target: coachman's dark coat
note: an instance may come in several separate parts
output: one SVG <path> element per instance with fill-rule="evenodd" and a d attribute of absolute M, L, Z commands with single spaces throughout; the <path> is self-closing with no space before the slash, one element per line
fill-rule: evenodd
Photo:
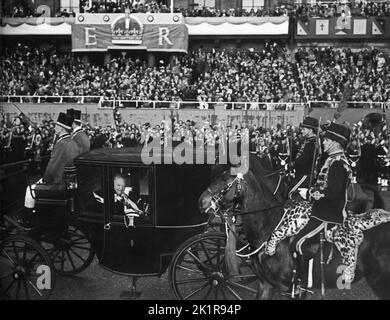
<path fill-rule="evenodd" d="M 79 154 L 79 148 L 76 142 L 72 140 L 69 134 L 66 134 L 61 136 L 55 144 L 52 151 L 51 156 L 43 177 L 43 183 L 53 185 L 64 185 L 65 181 L 64 178 L 64 173 L 65 167 L 74 167 L 73 159 Z"/>
<path fill-rule="evenodd" d="M 80 128 L 77 128 L 72 134 L 72 138 L 77 144 L 79 148 L 79 154 L 81 154 L 90 151 L 90 149 L 91 145 L 90 140 L 85 132 Z"/>

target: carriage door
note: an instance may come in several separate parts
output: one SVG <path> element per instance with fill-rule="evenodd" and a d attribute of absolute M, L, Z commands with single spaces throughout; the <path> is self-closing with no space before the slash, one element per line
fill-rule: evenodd
<path fill-rule="evenodd" d="M 115 271 L 130 274 L 154 274 L 159 272 L 159 257 L 154 257 L 155 249 L 155 239 L 152 234 L 154 231 L 153 201 L 152 194 L 154 194 L 153 168 L 145 166 L 135 166 L 127 167 L 109 167 L 107 186 L 108 212 L 106 216 L 107 222 L 104 231 L 104 253 L 100 263 L 106 267 Z"/>

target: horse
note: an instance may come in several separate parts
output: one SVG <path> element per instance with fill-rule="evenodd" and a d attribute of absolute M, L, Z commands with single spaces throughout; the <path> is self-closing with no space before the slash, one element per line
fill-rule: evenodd
<path fill-rule="evenodd" d="M 223 190 L 224 194 L 220 204 L 227 207 L 238 201 L 240 207 L 239 216 L 248 242 L 252 251 L 258 250 L 267 240 L 283 216 L 283 198 L 281 190 L 277 190 L 276 186 L 280 185 L 279 175 L 273 173 L 269 165 L 254 155 L 249 155 L 249 169 L 240 182 L 240 190 L 239 195 L 234 184 L 238 185 L 236 177 L 227 170 L 214 179 L 208 189 L 203 192 L 199 199 L 199 207 L 201 212 L 208 212 L 213 202 L 214 196 Z M 364 240 L 359 247 L 356 271 L 354 283 L 364 277 L 376 296 L 380 299 L 390 299 L 390 223 L 385 223 L 364 232 Z M 267 256 L 261 252 L 251 257 L 252 268 L 259 280 L 259 299 L 271 299 L 279 292 L 286 292 L 290 289 L 296 266 L 296 261 L 290 248 L 291 239 L 286 239 L 278 245 L 275 256 Z M 337 249 L 330 243 L 323 244 L 323 250 L 318 250 L 321 244 L 317 236 L 304 242 L 304 255 L 301 259 L 306 266 L 310 259 L 314 258 L 312 265 L 313 272 L 309 274 L 306 267 L 300 274 L 301 279 L 311 276 L 312 288 L 320 288 L 322 283 L 325 283 L 325 288 L 344 288 L 350 284 L 342 282 L 340 266 L 342 266 L 341 257 Z M 358 200 L 350 201 L 349 206 L 354 212 L 363 210 L 364 205 L 377 208 L 383 208 L 384 204 L 377 189 L 366 186 L 355 185 L 354 195 L 360 194 L 362 189 L 369 190 L 373 196 L 372 200 L 362 197 Z M 319 257 L 323 252 L 323 259 L 326 263 L 324 272 L 321 276 L 321 268 Z M 226 187 L 229 183 L 233 186 L 226 192 Z"/>

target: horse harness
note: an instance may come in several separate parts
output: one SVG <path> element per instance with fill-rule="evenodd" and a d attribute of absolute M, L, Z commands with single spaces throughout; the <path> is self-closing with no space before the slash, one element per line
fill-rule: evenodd
<path fill-rule="evenodd" d="M 211 190 L 211 187 L 207 188 L 207 192 L 212 196 L 211 205 L 206 209 L 206 213 L 212 208 L 216 217 L 218 215 L 223 216 L 223 220 L 225 221 L 225 228 L 226 236 L 229 237 L 229 230 L 237 239 L 239 236 L 234 230 L 233 225 L 235 221 L 235 217 L 241 215 L 254 214 L 278 208 L 283 206 L 283 203 L 279 203 L 276 205 L 248 212 L 244 212 L 236 211 L 236 208 L 239 203 L 239 201 L 243 188 L 242 183 L 244 179 L 242 173 L 238 173 L 236 177 L 223 188 L 218 192 Z M 233 198 L 233 205 L 229 208 L 232 208 L 232 218 L 230 223 L 227 212 L 229 212 L 229 209 L 225 210 L 221 215 L 220 210 L 221 212 L 220 204 L 224 196 L 232 189 L 234 184 L 236 185 L 235 192 Z M 249 257 L 261 251 L 266 244 L 266 241 L 256 249 L 248 254 L 242 254 L 241 252 L 249 246 L 249 242 L 243 247 L 236 251 L 236 255 L 240 257 Z M 280 169 L 262 177 L 265 178 L 279 173 L 279 176 L 278 182 L 275 191 L 272 193 L 274 197 L 281 185 L 282 174 L 280 174 L 284 169 Z"/>
<path fill-rule="evenodd" d="M 238 204 L 241 194 L 242 190 L 242 183 L 244 179 L 242 173 L 238 173 L 235 179 L 230 182 L 223 188 L 219 192 L 214 191 L 209 187 L 205 190 L 212 196 L 211 205 L 206 210 L 206 214 L 210 209 L 214 209 L 217 214 L 220 208 L 220 203 L 225 195 L 228 193 L 236 182 L 236 188 L 235 193 L 233 199 L 233 208 Z M 278 180 L 275 190 L 271 193 L 274 197 L 278 191 L 280 187 L 283 176 L 284 169 L 283 168 L 276 171 L 263 176 L 262 178 L 270 177 L 276 174 L 280 174 Z M 277 205 L 264 208 L 249 212 L 238 212 L 234 214 L 239 215 L 252 214 L 266 211 L 280 207 L 284 206 L 282 203 L 278 203 Z"/>

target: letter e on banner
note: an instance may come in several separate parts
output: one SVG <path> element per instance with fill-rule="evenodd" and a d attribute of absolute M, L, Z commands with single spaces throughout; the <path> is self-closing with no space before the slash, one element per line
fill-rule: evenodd
<path fill-rule="evenodd" d="M 97 44 L 96 33 L 95 35 L 96 28 L 94 27 L 85 27 L 85 45 L 88 46 L 96 46 Z"/>
<path fill-rule="evenodd" d="M 159 46 L 163 46 L 163 38 L 168 45 L 172 46 L 173 44 L 168 37 L 170 31 L 169 30 L 167 27 L 159 27 Z"/>
<path fill-rule="evenodd" d="M 41 274 L 37 279 L 37 288 L 40 290 L 47 289 L 51 289 L 51 271 L 48 265 L 39 265 L 36 272 L 37 274 Z"/>

